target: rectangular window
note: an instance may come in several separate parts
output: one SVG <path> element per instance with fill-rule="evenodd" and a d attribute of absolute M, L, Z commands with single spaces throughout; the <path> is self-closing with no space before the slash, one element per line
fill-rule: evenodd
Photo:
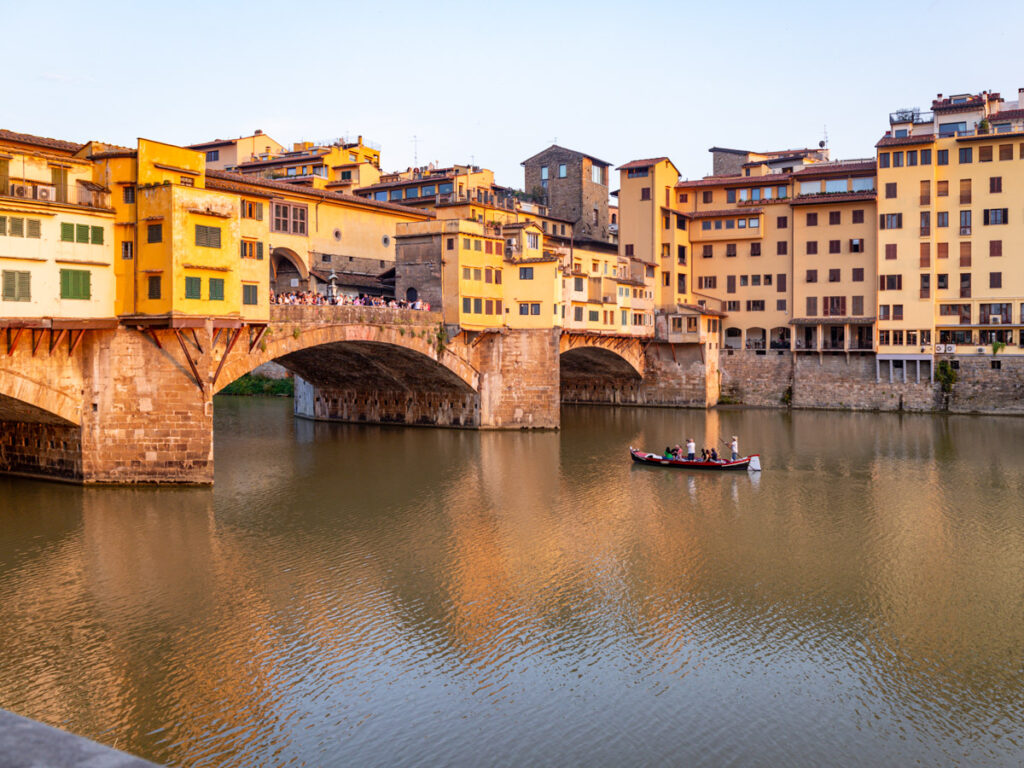
<path fill-rule="evenodd" d="M 735 257 L 737 254 L 737 247 L 735 243 L 726 244 L 726 257 Z"/>
<path fill-rule="evenodd" d="M 198 225 L 195 225 L 195 245 L 200 247 L 221 248 L 221 228 L 196 224 Z"/>
<path fill-rule="evenodd" d="M 651 187 L 642 187 L 640 191 L 641 191 L 641 200 L 646 201 L 651 200 Z"/>
<path fill-rule="evenodd" d="M 890 260 L 895 260 L 897 257 L 897 244 L 885 244 L 885 259 Z"/>
<path fill-rule="evenodd" d="M 147 297 L 150 299 L 161 299 L 161 287 L 162 279 L 160 275 L 149 275 L 147 282 L 148 288 Z"/>
<path fill-rule="evenodd" d="M 829 269 L 829 282 L 840 282 L 841 276 L 841 269 Z"/>
<path fill-rule="evenodd" d="M 807 241 L 806 246 L 806 253 L 810 255 L 817 254 L 818 250 L 817 245 L 817 241 Z"/>
<path fill-rule="evenodd" d="M 806 298 L 806 313 L 808 317 L 812 317 L 817 315 L 817 297 L 810 296 Z"/>
<path fill-rule="evenodd" d="M 87 300 L 91 298 L 91 272 L 86 270 L 60 269 L 60 298 L 65 299 L 78 299 Z"/>
<path fill-rule="evenodd" d="M 944 149 L 939 149 L 936 153 L 936 164 L 941 166 L 942 165 L 948 165 L 948 150 Z"/>
<path fill-rule="evenodd" d="M 162 224 L 149 224 L 147 227 L 147 242 L 151 244 L 154 243 L 158 243 L 162 242 Z"/>
<path fill-rule="evenodd" d="M 906 154 L 907 166 L 916 166 L 918 163 L 918 152 L 915 150 L 908 150 Z"/>
<path fill-rule="evenodd" d="M 973 162 L 973 147 L 959 147 L 958 159 L 960 164 L 969 164 Z"/>
<path fill-rule="evenodd" d="M 992 145 L 984 145 L 979 147 L 978 158 L 979 162 L 992 162 L 993 158 L 993 149 Z"/>
<path fill-rule="evenodd" d="M 558 165 L 558 178 L 566 178 L 567 174 L 567 166 L 564 162 Z"/>
<path fill-rule="evenodd" d="M 990 279 L 990 283 L 989 287 L 993 289 L 997 289 L 1002 288 L 1001 272 L 990 272 L 989 275 Z"/>
<path fill-rule="evenodd" d="M 777 292 L 783 293 L 786 292 L 787 280 L 787 275 L 784 273 L 778 273 L 776 276 L 776 280 Z"/>
<path fill-rule="evenodd" d="M 224 279 L 220 278 L 209 278 L 209 299 L 212 301 L 224 301 Z"/>
<path fill-rule="evenodd" d="M 185 277 L 185 299 L 201 299 L 201 278 L 197 277 Z"/>
<path fill-rule="evenodd" d="M 989 244 L 989 257 L 1002 257 L 1002 240 L 991 240 Z"/>
<path fill-rule="evenodd" d="M 920 286 L 919 297 L 922 299 L 930 298 L 930 274 L 926 273 L 920 275 Z"/>
<path fill-rule="evenodd" d="M 903 167 L 903 151 L 896 151 L 892 153 L 892 166 L 895 168 Z"/>
<path fill-rule="evenodd" d="M 481 298 L 473 298 L 473 314 L 482 314 L 483 309 L 482 300 Z"/>
<path fill-rule="evenodd" d="M 895 214 L 880 214 L 880 229 L 902 229 L 902 213 L 897 213 Z"/>
<path fill-rule="evenodd" d="M 972 231 L 972 215 L 970 210 L 965 210 L 960 212 L 960 235 L 963 236 L 970 235 Z"/>
<path fill-rule="evenodd" d="M 527 233 L 527 247 L 531 249 L 539 249 L 539 234 L 535 233 Z"/>
<path fill-rule="evenodd" d="M 897 198 L 897 184 L 893 182 L 885 184 L 885 198 Z"/>
<path fill-rule="evenodd" d="M 806 283 L 817 283 L 817 270 L 813 269 L 806 270 Z"/>
<path fill-rule="evenodd" d="M 534 276 L 534 272 L 533 267 L 520 267 L 519 272 L 519 280 L 532 280 Z"/>
<path fill-rule="evenodd" d="M 785 241 L 778 241 L 777 244 L 777 255 L 786 255 L 788 252 L 788 243 Z"/>
<path fill-rule="evenodd" d="M 63 222 L 62 221 L 60 229 L 60 240 L 64 242 L 74 242 L 75 236 L 75 225 L 71 223 Z M 1 230 L 0 234 L 4 234 Z"/>
<path fill-rule="evenodd" d="M 937 289 L 944 290 L 948 289 L 948 274 L 942 273 L 936 274 L 937 282 Z"/>
<path fill-rule="evenodd" d="M 755 257 L 761 255 L 761 243 L 757 242 L 758 243 L 751 243 L 750 248 L 750 255 Z"/>
<path fill-rule="evenodd" d="M 948 212 L 942 211 L 936 213 L 936 226 L 939 228 L 944 228 L 948 227 Z"/>
<path fill-rule="evenodd" d="M 90 229 L 89 225 L 77 224 L 76 227 L 75 243 L 89 243 L 90 239 Z"/>
<path fill-rule="evenodd" d="M 879 153 L 878 164 L 880 168 L 890 168 L 890 155 L 886 152 L 882 152 L 884 153 Z"/>
<path fill-rule="evenodd" d="M 462 298 L 462 314 L 470 314 L 472 307 L 472 300 L 469 298 Z M 521 311 L 520 314 L 527 314 Z"/>
<path fill-rule="evenodd" d="M 864 313 L 864 296 L 852 296 L 852 315 L 857 316 L 862 316 Z"/>
<path fill-rule="evenodd" d="M 920 236 L 926 236 L 930 235 L 930 211 L 920 211 Z"/>
<path fill-rule="evenodd" d="M 972 201 L 972 184 L 971 179 L 961 179 L 959 189 L 960 205 L 970 204 Z"/>
<path fill-rule="evenodd" d="M 630 257 L 634 256 L 634 244 L 626 244 L 624 250 L 625 255 Z"/>
<path fill-rule="evenodd" d="M 999 147 L 999 161 L 1013 160 L 1013 149 L 1012 144 L 1000 144 Z"/>
<path fill-rule="evenodd" d="M 920 152 L 920 165 L 931 165 L 931 149 L 921 149 Z"/>
<path fill-rule="evenodd" d="M 860 238 L 850 239 L 850 253 L 862 253 L 864 250 L 864 240 Z"/>
<path fill-rule="evenodd" d="M 1008 208 L 1001 208 L 999 209 L 984 209 L 983 214 L 983 225 L 999 225 L 1006 224 L 1008 219 Z"/>
<path fill-rule="evenodd" d="M 31 300 L 31 274 L 29 271 L 11 270 L 2 270 L 2 301 L 10 301 L 27 302 Z"/>
<path fill-rule="evenodd" d="M 960 292 L 959 294 L 960 298 L 971 298 L 971 273 L 961 273 L 960 278 Z"/>
<path fill-rule="evenodd" d="M 990 177 L 990 193 L 1002 193 L 1002 176 L 997 176 L 995 177 Z"/>
<path fill-rule="evenodd" d="M 122 241 L 121 254 L 123 260 L 129 260 L 133 259 L 133 249 L 134 243 L 131 241 Z"/>
<path fill-rule="evenodd" d="M 711 258 L 713 255 L 713 245 L 703 245 L 702 248 L 702 258 Z"/>
<path fill-rule="evenodd" d="M 806 226 L 817 226 L 818 222 L 818 213 L 807 213 L 806 218 Z"/>
<path fill-rule="evenodd" d="M 788 216 L 778 216 L 776 225 L 778 229 L 786 229 L 788 226 Z"/>
<path fill-rule="evenodd" d="M 864 268 L 852 268 L 852 282 L 864 282 Z"/>
<path fill-rule="evenodd" d="M 841 240 L 829 240 L 829 254 L 837 254 L 841 252 Z"/>
<path fill-rule="evenodd" d="M 243 305 L 258 305 L 258 286 L 254 284 L 243 284 L 242 291 Z"/>
<path fill-rule="evenodd" d="M 778 299 L 776 303 L 776 307 L 777 311 L 785 312 L 787 308 L 787 303 L 786 299 Z"/>
<path fill-rule="evenodd" d="M 830 211 L 829 214 L 829 225 L 841 225 L 841 211 Z"/>
<path fill-rule="evenodd" d="M 930 242 L 920 242 L 919 263 L 919 267 L 925 269 L 930 267 Z"/>
<path fill-rule="evenodd" d="M 134 185 L 125 185 L 122 190 L 123 204 L 135 204 L 135 197 L 136 189 Z"/>
<path fill-rule="evenodd" d="M 713 191 L 702 191 L 702 203 L 709 204 L 713 202 Z"/>

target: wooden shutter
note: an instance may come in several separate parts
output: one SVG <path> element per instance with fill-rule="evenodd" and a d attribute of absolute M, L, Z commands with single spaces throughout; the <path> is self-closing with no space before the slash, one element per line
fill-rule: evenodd
<path fill-rule="evenodd" d="M 262 241 L 256 243 L 256 256 L 257 260 L 262 260 L 264 257 L 264 250 Z"/>
<path fill-rule="evenodd" d="M 9 236 L 24 237 L 24 219 L 19 217 L 11 217 L 9 220 Z"/>
<path fill-rule="evenodd" d="M 224 300 L 224 280 L 220 278 L 209 278 L 209 296 L 210 300 Z"/>
<path fill-rule="evenodd" d="M 264 220 L 263 219 L 263 203 L 258 201 L 255 205 L 256 211 L 256 219 L 260 221 Z"/>
<path fill-rule="evenodd" d="M 60 294 L 61 298 L 74 298 L 71 294 L 71 270 L 60 270 Z"/>
<path fill-rule="evenodd" d="M 97 244 L 102 245 L 104 240 L 104 231 L 102 227 L 98 226 L 91 226 L 91 244 Z"/>
<path fill-rule="evenodd" d="M 76 237 L 75 239 L 76 243 L 89 243 L 90 235 L 90 226 L 82 224 L 76 224 Z"/>
<path fill-rule="evenodd" d="M 6 301 L 11 301 L 16 300 L 17 286 L 17 272 L 5 270 L 2 273 L 2 299 Z"/>
<path fill-rule="evenodd" d="M 75 228 L 73 223 L 65 222 L 61 222 L 60 239 L 65 242 L 73 242 L 75 238 Z"/>
<path fill-rule="evenodd" d="M 35 238 L 37 239 L 41 237 L 41 221 L 37 219 L 27 219 L 27 227 L 26 236 L 30 238 Z"/>
<path fill-rule="evenodd" d="M 0 216 L 0 236 L 7 234 L 7 222 L 8 220 L 6 216 Z"/>
<path fill-rule="evenodd" d="M 246 241 L 242 240 L 244 241 L 240 241 L 240 258 L 246 258 Z"/>

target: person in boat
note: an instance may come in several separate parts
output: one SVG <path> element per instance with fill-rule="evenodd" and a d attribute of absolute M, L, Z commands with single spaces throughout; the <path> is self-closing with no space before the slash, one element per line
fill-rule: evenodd
<path fill-rule="evenodd" d="M 710 462 L 718 462 L 719 458 L 716 450 L 713 446 L 710 451 L 709 458 Z"/>
<path fill-rule="evenodd" d="M 731 461 L 737 461 L 739 456 L 738 447 L 738 439 L 736 435 L 732 435 L 731 441 L 729 445 L 731 453 Z"/>
<path fill-rule="evenodd" d="M 683 451 L 682 447 L 677 443 L 673 448 L 673 458 L 680 460 L 683 458 Z"/>
<path fill-rule="evenodd" d="M 708 460 L 708 453 L 707 449 L 702 449 L 700 461 L 706 463 Z"/>
<path fill-rule="evenodd" d="M 696 457 L 695 454 L 696 449 L 695 442 L 692 437 L 688 437 L 686 441 L 687 460 L 694 461 Z"/>
<path fill-rule="evenodd" d="M 664 453 L 663 458 L 666 459 L 674 459 L 675 457 L 673 452 L 671 448 L 667 446 Z"/>

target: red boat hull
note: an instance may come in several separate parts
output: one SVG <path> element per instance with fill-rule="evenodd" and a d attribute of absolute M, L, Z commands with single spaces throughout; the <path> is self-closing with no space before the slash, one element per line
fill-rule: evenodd
<path fill-rule="evenodd" d="M 630 448 L 630 454 L 633 461 L 640 464 L 653 466 L 670 467 L 682 469 L 720 471 L 743 470 L 749 467 L 751 459 L 760 456 L 757 454 L 743 457 L 735 461 L 704 462 L 699 460 L 691 461 L 684 459 L 666 459 L 660 454 L 653 454 Z"/>

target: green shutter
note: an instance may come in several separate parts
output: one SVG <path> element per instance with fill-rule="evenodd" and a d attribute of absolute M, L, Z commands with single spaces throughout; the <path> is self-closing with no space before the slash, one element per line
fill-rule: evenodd
<path fill-rule="evenodd" d="M 0 216 L 0 236 L 7 234 L 7 216 Z"/>
<path fill-rule="evenodd" d="M 11 301 L 16 300 L 17 282 L 17 274 L 13 271 L 4 270 L 2 273 L 2 300 L 7 301 Z"/>
<path fill-rule="evenodd" d="M 246 243 L 244 240 L 240 242 L 240 258 L 246 258 Z"/>
<path fill-rule="evenodd" d="M 87 300 L 91 298 L 91 272 L 87 270 L 80 270 L 62 269 L 60 272 L 60 290 L 62 299 L 80 299 Z"/>
<path fill-rule="evenodd" d="M 158 275 L 151 275 L 148 279 L 148 299 L 161 299 L 161 277 Z"/>
<path fill-rule="evenodd" d="M 91 271 L 85 270 L 79 271 L 79 282 L 80 298 L 88 300 L 91 299 Z"/>
<path fill-rule="evenodd" d="M 263 244 L 261 241 L 256 243 L 256 256 L 257 260 L 262 260 L 264 257 L 264 253 Z"/>
<path fill-rule="evenodd" d="M 65 222 L 61 222 L 61 231 L 60 240 L 66 242 L 74 242 L 75 228 L 74 223 Z"/>
<path fill-rule="evenodd" d="M 259 201 L 256 205 L 256 219 L 262 222 L 263 218 L 263 203 Z"/>
<path fill-rule="evenodd" d="M 185 277 L 185 299 L 201 299 L 201 278 L 197 277 Z"/>
<path fill-rule="evenodd" d="M 224 301 L 224 280 L 220 278 L 209 278 L 209 299 L 212 301 Z"/>
<path fill-rule="evenodd" d="M 27 302 L 31 300 L 31 273 L 28 271 L 17 271 L 17 277 L 16 296 L 18 301 L 23 301 Z"/>
<path fill-rule="evenodd" d="M 76 224 L 76 243 L 89 243 L 90 231 L 90 226 L 82 224 Z"/>
<path fill-rule="evenodd" d="M 66 270 L 62 269 L 60 272 L 60 295 L 62 299 L 67 298 L 72 298 L 71 293 L 71 279 L 70 270 Z"/>
<path fill-rule="evenodd" d="M 102 227 L 98 226 L 91 226 L 91 244 L 97 244 L 102 245 L 104 241 L 104 231 Z"/>
<path fill-rule="evenodd" d="M 248 305 L 254 305 L 258 304 L 258 286 L 249 284 L 247 285 L 243 285 L 243 304 Z"/>
<path fill-rule="evenodd" d="M 9 232 L 10 236 L 23 237 L 24 235 L 24 218 L 12 217 L 9 220 Z"/>

